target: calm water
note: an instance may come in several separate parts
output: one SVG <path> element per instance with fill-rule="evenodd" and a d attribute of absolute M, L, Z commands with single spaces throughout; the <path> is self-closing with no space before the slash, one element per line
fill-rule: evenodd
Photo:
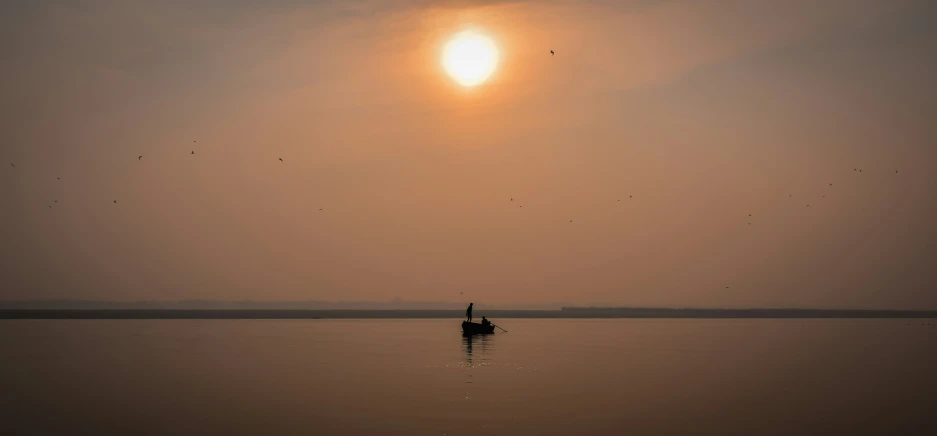
<path fill-rule="evenodd" d="M 469 339 L 461 337 L 458 320 L 222 320 L 0 321 L 0 434 L 370 434 L 409 435 L 829 434 L 892 433 L 916 434 L 937 428 L 937 320 L 542 320 L 496 319 L 511 332 Z"/>

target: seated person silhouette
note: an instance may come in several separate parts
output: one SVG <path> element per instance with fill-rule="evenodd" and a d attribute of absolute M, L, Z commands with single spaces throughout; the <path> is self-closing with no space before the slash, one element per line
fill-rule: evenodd
<path fill-rule="evenodd" d="M 486 327 L 490 326 L 491 324 L 489 320 L 484 316 L 482 318 L 481 324 Z"/>

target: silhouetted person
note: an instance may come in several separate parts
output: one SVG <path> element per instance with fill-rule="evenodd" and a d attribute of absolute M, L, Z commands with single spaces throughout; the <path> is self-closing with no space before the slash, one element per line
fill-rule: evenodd
<path fill-rule="evenodd" d="M 486 327 L 491 325 L 490 321 L 484 316 L 482 318 L 481 324 Z"/>
<path fill-rule="evenodd" d="M 467 321 L 470 322 L 472 321 L 472 315 L 473 303 L 470 303 L 466 311 L 466 313 Z"/>

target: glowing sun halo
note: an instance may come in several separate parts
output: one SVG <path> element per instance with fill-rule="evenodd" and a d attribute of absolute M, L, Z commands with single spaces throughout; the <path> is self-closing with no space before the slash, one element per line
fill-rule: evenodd
<path fill-rule="evenodd" d="M 460 84 L 467 87 L 475 86 L 485 81 L 494 72 L 498 59 L 498 51 L 495 45 L 489 38 L 474 32 L 467 31 L 457 35 L 446 45 L 443 55 L 443 65 L 446 71 Z"/>

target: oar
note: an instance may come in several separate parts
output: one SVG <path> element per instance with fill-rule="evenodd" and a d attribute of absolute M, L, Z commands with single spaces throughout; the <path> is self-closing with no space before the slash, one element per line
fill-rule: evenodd
<path fill-rule="evenodd" d="M 504 329 L 499 326 L 492 324 L 493 326 L 498 328 L 505 332 L 509 332 L 508 331 Z"/>

